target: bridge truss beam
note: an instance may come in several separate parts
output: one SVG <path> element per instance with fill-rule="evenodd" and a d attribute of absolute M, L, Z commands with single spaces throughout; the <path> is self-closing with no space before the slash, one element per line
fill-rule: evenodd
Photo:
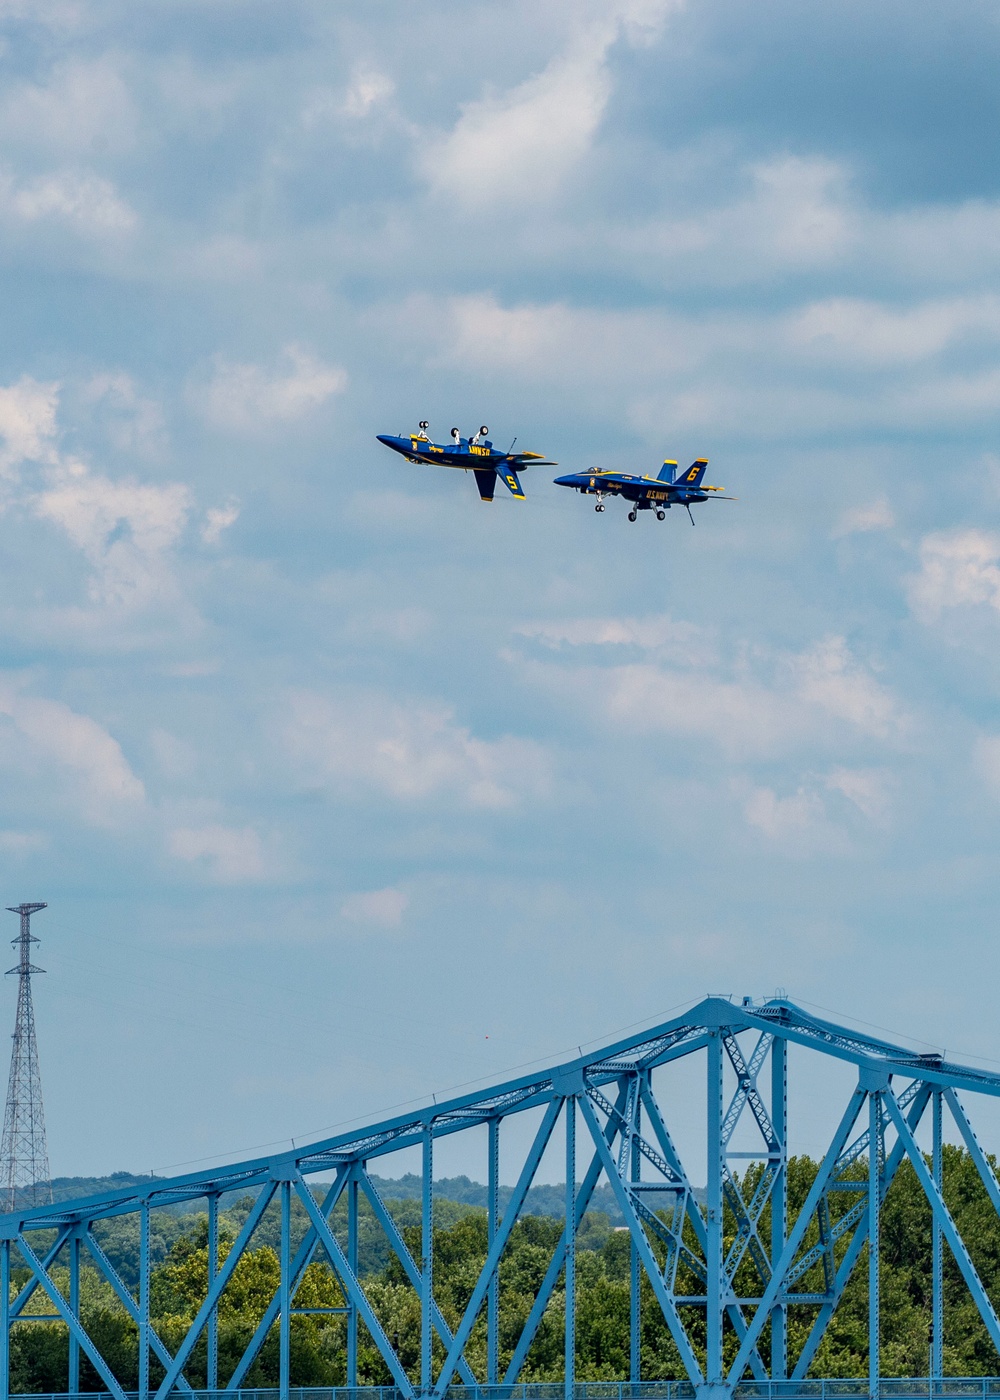
<path fill-rule="evenodd" d="M 191 1390 L 194 1351 L 204 1339 L 203 1371 L 208 1389 L 239 1390 L 270 1331 L 278 1329 L 281 1397 L 290 1394 L 291 1322 L 304 1272 L 316 1258 L 327 1260 L 341 1288 L 347 1322 L 347 1384 L 358 1385 L 359 1333 L 371 1339 L 404 1399 L 443 1397 L 450 1385 L 512 1385 L 518 1381 L 542 1319 L 562 1286 L 566 1396 L 571 1400 L 575 1377 L 576 1236 L 599 1183 L 609 1183 L 630 1237 L 630 1379 L 642 1377 L 640 1287 L 643 1276 L 673 1340 L 680 1370 L 703 1400 L 727 1400 L 740 1380 L 803 1380 L 853 1272 L 867 1252 L 871 1393 L 881 1381 L 879 1285 L 880 1220 L 887 1193 L 904 1160 L 910 1163 L 932 1215 L 932 1374 L 940 1377 L 944 1333 L 943 1250 L 954 1258 L 998 1354 L 1000 1321 L 944 1198 L 942 1180 L 944 1112 L 969 1152 L 993 1209 L 1000 1214 L 1000 1188 L 958 1094 L 1000 1095 L 1000 1075 L 945 1061 L 817 1019 L 783 998 L 756 1005 L 710 996 L 686 1015 L 564 1065 L 288 1152 L 90 1198 L 0 1215 L 0 1400 L 9 1400 L 10 1326 L 47 1317 L 62 1319 L 70 1335 L 67 1390 L 78 1391 L 82 1353 L 115 1400 L 126 1400 L 126 1381 L 101 1353 L 80 1312 L 80 1262 L 84 1256 L 116 1293 L 139 1338 L 138 1400 L 159 1400 Z M 462 1316 L 450 1327 L 434 1296 L 433 1160 L 436 1141 L 485 1129 L 488 1190 L 487 1254 Z M 502 1368 L 498 1320 L 502 1261 L 546 1153 L 561 1148 L 565 1165 L 566 1222 L 520 1336 Z M 184 1339 L 168 1348 L 150 1319 L 150 1213 L 165 1206 L 205 1201 L 208 1214 L 207 1293 Z M 856 1077 L 804 1205 L 789 1219 L 788 1050 L 806 1050 L 853 1065 Z M 272 1202 L 280 1214 L 280 1281 L 251 1341 L 229 1375 L 219 1376 L 219 1307 Z M 412 1369 L 404 1365 L 369 1299 L 359 1269 L 359 1202 L 365 1201 L 415 1295 L 420 1314 L 420 1357 Z M 659 1070 L 693 1056 L 705 1066 L 707 1187 L 697 1191 L 668 1128 L 677 1107 L 659 1087 Z M 369 1164 L 408 1147 L 421 1155 L 421 1258 L 414 1259 L 369 1173 Z M 139 1218 L 139 1280 L 134 1291 L 119 1276 L 94 1235 L 95 1223 L 130 1213 Z M 500 1141 L 506 1125 L 519 1114 L 534 1114 L 534 1128 L 506 1209 L 499 1212 Z M 235 1242 L 221 1258 L 218 1225 L 220 1199 L 237 1193 L 254 1195 L 254 1203 Z M 788 1356 L 790 1314 L 810 1328 L 796 1357 Z M 484 1374 L 477 1374 L 468 1352 L 476 1328 L 485 1338 Z M 28 1269 L 28 1280 L 12 1300 L 9 1289 L 15 1265 Z M 300 1207 L 306 1232 L 292 1249 L 293 1203 Z M 916 1137 L 928 1116 L 932 1142 L 925 1156 Z M 41 1298 L 44 1313 L 26 1311 L 33 1298 Z M 346 1225 L 333 1219 L 341 1201 Z"/>

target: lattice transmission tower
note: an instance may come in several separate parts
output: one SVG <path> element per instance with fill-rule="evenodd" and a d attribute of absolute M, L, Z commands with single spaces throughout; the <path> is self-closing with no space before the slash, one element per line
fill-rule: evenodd
<path fill-rule="evenodd" d="M 31 989 L 31 975 L 45 971 L 30 962 L 30 944 L 40 942 L 30 931 L 31 915 L 47 907 L 45 903 L 35 902 L 8 908 L 20 917 L 20 933 L 11 943 L 19 954 L 18 964 L 5 974 L 19 976 L 18 1001 L 2 1140 L 0 1144 L 0 1204 L 5 1211 L 47 1204 L 52 1200 L 39 1066 Z"/>

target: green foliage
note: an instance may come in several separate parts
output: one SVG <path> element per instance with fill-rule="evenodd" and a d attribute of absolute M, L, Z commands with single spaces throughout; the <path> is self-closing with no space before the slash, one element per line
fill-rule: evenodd
<path fill-rule="evenodd" d="M 882 1373 L 902 1376 L 927 1374 L 931 1286 L 931 1214 L 914 1170 L 905 1162 L 891 1186 L 882 1212 Z M 577 1250 L 577 1377 L 583 1381 L 627 1378 L 629 1358 L 631 1245 L 628 1233 L 614 1226 L 606 1213 L 590 1210 L 582 1223 Z M 171 1353 L 181 1343 L 209 1287 L 207 1217 L 156 1213 L 150 1222 L 153 1258 L 150 1304 L 153 1326 Z M 246 1349 L 279 1285 L 280 1220 L 273 1204 L 264 1214 L 221 1299 L 218 1322 L 220 1383 L 225 1384 Z M 411 1378 L 419 1379 L 421 1312 L 416 1294 L 367 1202 L 362 1201 L 359 1217 L 359 1269 L 374 1312 Z M 434 1295 L 449 1328 L 456 1329 L 486 1258 L 488 1237 L 486 1212 L 465 1203 L 435 1200 Z M 500 1266 L 500 1373 L 513 1354 L 561 1234 L 562 1222 L 550 1216 L 528 1214 L 516 1224 Z M 955 1146 L 944 1147 L 944 1194 L 994 1306 L 1000 1310 L 1000 1225 L 969 1155 Z M 138 1331 L 109 1283 L 90 1265 L 81 1274 L 81 1310 L 87 1331 L 127 1390 L 138 1380 Z M 813 1376 L 864 1376 L 867 1371 L 867 1258 L 864 1250 L 810 1367 Z M 945 1249 L 945 1370 L 950 1375 L 997 1375 L 1000 1363 L 955 1262 Z M 291 1320 L 291 1381 L 296 1387 L 346 1384 L 347 1319 L 341 1313 L 295 1314 Z M 11 1390 L 22 1393 L 66 1390 L 69 1336 L 63 1323 L 15 1323 L 11 1332 Z M 643 1380 L 682 1376 L 680 1358 L 646 1276 L 639 1287 Z M 521 1372 L 526 1381 L 559 1381 L 563 1374 L 564 1283 L 559 1278 Z M 294 1308 L 342 1308 L 346 1299 L 324 1255 L 318 1254 L 299 1281 Z M 136 1283 L 136 1221 L 103 1221 L 98 1238 L 124 1280 Z M 273 1325 L 244 1379 L 246 1387 L 277 1385 L 279 1330 Z M 415 1261 L 422 1253 L 419 1201 L 412 1198 L 386 1202 Z M 388 1384 L 391 1375 L 365 1327 L 359 1327 L 359 1383 Z M 801 1156 L 788 1164 L 789 1217 L 794 1220 L 816 1175 L 817 1163 Z M 249 1196 L 220 1214 L 220 1261 L 226 1258 L 254 1202 Z M 792 1361 L 806 1343 L 819 1306 L 804 1305 L 789 1309 L 789 1342 Z M 486 1320 L 482 1309 L 465 1352 L 477 1377 L 486 1375 Z M 206 1385 L 206 1338 L 202 1335 L 184 1371 L 195 1388 Z M 704 1312 L 693 1305 L 681 1306 L 696 1352 L 704 1345 Z M 748 1254 L 737 1271 L 736 1292 L 756 1296 L 761 1288 Z M 831 1197 L 832 1225 L 863 1197 L 848 1190 Z M 824 1290 L 823 1263 L 816 1263 L 795 1287 L 804 1293 Z M 676 1291 L 695 1294 L 703 1291 L 693 1271 L 680 1264 Z M 81 1383 L 87 1391 L 105 1388 L 88 1360 L 81 1357 Z M 305 1210 L 293 1203 L 293 1251 L 309 1225 Z M 332 1217 L 334 1233 L 346 1244 L 346 1208 L 342 1201 Z M 737 1219 L 727 1205 L 723 1219 L 726 1249 L 737 1236 Z M 749 1200 L 764 1168 L 750 1166 L 740 1186 Z M 28 1311 L 54 1315 L 54 1306 L 37 1291 Z M 724 1341 L 727 1357 L 735 1357 L 737 1338 L 727 1322 Z M 69 1292 L 67 1270 L 56 1267 L 52 1273 L 63 1294 Z M 15 1295 L 30 1279 L 24 1267 L 13 1270 Z M 761 1241 L 769 1248 L 769 1210 L 760 1219 Z M 833 1251 L 838 1265 L 846 1253 L 848 1231 Z M 818 1240 L 818 1223 L 813 1219 L 803 1248 Z M 862 1160 L 853 1170 L 862 1189 L 867 1167 Z M 164 1372 L 154 1360 L 150 1375 L 155 1384 Z M 435 1335 L 435 1368 L 445 1352 Z M 770 1339 L 765 1329 L 760 1350 L 766 1357 Z M 685 1240 L 697 1252 L 689 1222 Z"/>

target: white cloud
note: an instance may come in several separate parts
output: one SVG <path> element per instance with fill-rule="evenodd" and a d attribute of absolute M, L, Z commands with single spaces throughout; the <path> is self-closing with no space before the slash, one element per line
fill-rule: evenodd
<path fill-rule="evenodd" d="M 580 5 L 576 11 L 577 22 L 566 46 L 541 71 L 504 94 L 493 94 L 463 106 L 461 117 L 447 136 L 435 142 L 422 154 L 422 169 L 433 189 L 469 209 L 495 208 L 497 200 L 522 199 L 544 200 L 559 191 L 564 179 L 590 150 L 613 88 L 606 61 L 611 47 L 622 33 L 632 44 L 643 43 L 659 30 L 671 5 L 667 0 L 621 0 L 596 8 Z"/>
<path fill-rule="evenodd" d="M 50 841 L 44 832 L 9 830 L 0 830 L 0 853 L 17 858 L 23 858 L 47 849 Z"/>
<path fill-rule="evenodd" d="M 376 693 L 343 695 L 335 699 L 304 690 L 290 696 L 290 717 L 284 730 L 288 748 L 311 778 L 341 786 L 379 790 L 401 801 L 414 802 L 442 795 L 474 808 L 502 808 L 512 806 L 528 796 L 544 796 L 551 782 L 550 760 L 540 744 L 507 736 L 483 741 L 455 723 L 452 710 L 444 705 L 401 704 Z"/>
<path fill-rule="evenodd" d="M 562 303 L 525 303 L 504 307 L 491 293 L 454 296 L 440 303 L 418 297 L 398 310 L 393 318 L 400 323 L 418 318 L 436 334 L 442 359 L 451 364 L 472 365 L 487 371 L 506 370 L 533 380 L 541 376 L 546 383 L 578 383 L 581 374 L 596 381 L 611 379 L 622 384 L 638 374 L 645 383 L 656 376 L 679 373 L 702 361 L 704 347 L 716 328 L 700 327 L 665 312 L 579 308 Z"/>
<path fill-rule="evenodd" d="M 287 368 L 269 371 L 256 364 L 228 362 L 220 357 L 216 362 L 215 372 L 207 384 L 192 390 L 206 418 L 216 427 L 244 432 L 301 419 L 346 387 L 347 377 L 342 369 L 324 364 L 298 345 L 288 345 L 283 353 Z"/>
<path fill-rule="evenodd" d="M 395 85 L 388 75 L 368 66 L 361 66 L 355 70 L 348 88 L 340 106 L 341 113 L 352 119 L 359 120 L 368 116 L 374 108 L 394 93 Z"/>
<path fill-rule="evenodd" d="M 804 831 L 825 821 L 826 813 L 822 802 L 818 795 L 801 789 L 792 796 L 781 798 L 770 788 L 755 788 L 745 801 L 744 812 L 747 822 L 761 831 L 771 840 L 784 841 L 801 836 Z"/>
<path fill-rule="evenodd" d="M 162 674 L 171 677 L 186 679 L 209 677 L 218 675 L 222 669 L 221 662 L 216 658 L 206 658 L 201 660 L 168 664 L 162 668 Z"/>
<path fill-rule="evenodd" d="M 844 638 L 831 635 L 792 661 L 791 668 L 800 698 L 876 737 L 884 737 L 903 728 L 906 722 L 893 697 L 851 655 Z"/>
<path fill-rule="evenodd" d="M 399 928 L 409 901 L 408 896 L 400 890 L 391 887 L 378 890 L 352 894 L 345 900 L 340 910 L 341 917 L 353 923 L 368 924 L 387 929 Z"/>
<path fill-rule="evenodd" d="M 835 539 L 853 533 L 860 533 L 892 529 L 895 524 L 895 517 L 888 499 L 883 495 L 871 501 L 849 509 L 842 514 L 832 533 Z"/>
<path fill-rule="evenodd" d="M 188 488 L 178 482 L 160 486 L 127 480 L 117 481 L 91 474 L 83 463 L 70 461 L 51 474 L 52 484 L 33 497 L 34 512 L 61 528 L 94 567 L 89 593 L 94 603 L 118 609 L 131 609 L 165 602 L 177 592 L 167 556 L 184 530 L 191 504 Z"/>
<path fill-rule="evenodd" d="M 200 532 L 201 538 L 204 543 L 210 545 L 218 543 L 223 532 L 231 526 L 238 518 L 240 514 L 240 508 L 235 499 L 231 498 L 225 506 L 209 508 L 206 513 L 205 520 Z"/>
<path fill-rule="evenodd" d="M 23 375 L 16 383 L 0 388 L 0 474 L 10 476 L 20 463 L 27 461 L 50 463 L 55 461 L 56 418 L 60 387 L 56 382 L 42 383 Z"/>
<path fill-rule="evenodd" d="M 836 768 L 827 775 L 826 784 L 829 789 L 839 792 L 851 802 L 875 825 L 887 825 L 891 812 L 891 775 L 884 770 Z"/>
<path fill-rule="evenodd" d="M 0 687 L 0 715 L 7 716 L 35 756 L 54 765 L 71 779 L 77 799 L 87 820 L 98 825 L 114 825 L 145 799 L 144 786 L 131 769 L 117 741 L 92 718 L 75 712 L 62 702 L 27 696 L 11 685 Z"/>
<path fill-rule="evenodd" d="M 689 656 L 651 653 L 649 660 L 615 665 L 556 664 L 513 657 L 527 679 L 556 692 L 566 704 L 583 705 L 597 721 L 622 721 L 638 734 L 662 732 L 690 740 L 708 740 L 735 758 L 783 754 L 807 744 L 843 743 L 850 734 L 861 738 L 896 739 L 908 732 L 911 722 L 890 692 L 852 655 L 843 637 L 828 637 L 800 653 L 736 654 L 728 662 L 703 645 Z M 831 727 L 831 717 L 847 728 Z"/>
<path fill-rule="evenodd" d="M 81 397 L 84 403 L 96 406 L 104 428 L 114 446 L 122 451 L 153 455 L 157 454 L 163 449 L 165 435 L 163 414 L 159 403 L 140 394 L 131 376 L 123 372 L 97 374 L 82 388 Z"/>
<path fill-rule="evenodd" d="M 602 710 L 612 718 L 651 732 L 661 731 L 693 739 L 707 739 L 734 755 L 773 753 L 801 742 L 808 727 L 801 706 L 796 706 L 791 697 L 747 676 L 734 680 L 698 671 L 682 672 L 650 664 L 637 664 L 589 672 L 586 693 L 595 700 L 603 696 Z M 579 685 L 579 672 L 573 673 Z"/>
<path fill-rule="evenodd" d="M 975 423 L 993 423 L 1000 408 L 1000 370 L 995 369 L 995 355 L 986 368 L 964 372 L 921 377 L 886 396 L 883 409 L 884 420 L 892 422 L 908 422 L 911 427 L 923 427 L 956 422 L 968 427 Z"/>
<path fill-rule="evenodd" d="M 573 618 L 529 622 L 515 628 L 515 633 L 531 638 L 552 649 L 580 646 L 630 646 L 670 655 L 675 660 L 689 664 L 704 664 L 713 659 L 715 652 L 702 629 L 690 623 L 676 621 L 667 614 L 642 617 Z"/>
<path fill-rule="evenodd" d="M 419 135 L 418 129 L 404 118 L 396 104 L 391 101 L 396 91 L 396 83 L 388 73 L 366 61 L 359 61 L 355 66 L 346 87 L 325 85 L 310 89 L 301 100 L 300 123 L 305 132 L 317 132 L 324 136 L 332 136 L 341 143 L 356 148 L 361 141 L 378 140 L 386 133 L 386 122 L 375 118 L 388 119 L 388 129 L 396 132 L 403 131 L 411 139 Z"/>
<path fill-rule="evenodd" d="M 777 256 L 787 263 L 809 266 L 826 264 L 840 259 L 858 238 L 858 232 L 844 195 L 848 175 L 842 165 L 821 157 L 808 158 L 782 156 L 750 167 L 755 190 L 751 200 L 733 210 L 726 222 L 741 223 L 754 239 L 766 247 L 771 257 Z"/>
<path fill-rule="evenodd" d="M 724 287 L 754 283 L 805 267 L 863 272 L 865 282 L 888 274 L 893 286 L 917 286 L 925 297 L 932 289 L 987 285 L 1000 263 L 1000 201 L 933 202 L 892 208 L 890 212 L 860 200 L 850 165 L 819 155 L 789 155 L 783 151 L 745 168 L 746 191 L 729 200 L 701 200 L 694 213 L 682 184 L 663 202 L 669 213 L 624 217 L 600 227 L 588 223 L 584 236 L 603 250 L 618 251 L 651 278 L 695 279 Z M 804 351 L 837 360 L 846 353 L 866 364 L 903 363 L 935 353 L 959 338 L 996 331 L 996 298 L 989 294 L 930 301 L 925 307 L 876 306 L 860 298 L 832 296 L 789 316 L 789 326 Z M 673 154 L 674 169 L 696 171 L 700 189 L 709 173 L 724 188 L 731 179 L 731 146 L 704 140 L 701 145 Z"/>
<path fill-rule="evenodd" d="M 817 854 L 845 856 L 851 853 L 851 842 L 847 833 L 832 822 L 822 799 L 818 793 L 805 787 L 799 787 L 794 793 L 783 797 L 767 786 L 753 787 L 743 802 L 743 815 L 748 825 L 756 830 L 784 856 L 796 859 L 808 858 Z"/>
<path fill-rule="evenodd" d="M 67 34 L 76 33 L 86 24 L 84 7 L 80 0 L 0 0 L 0 17 L 9 20 L 27 20 L 35 25 L 47 27 L 61 39 Z"/>
<path fill-rule="evenodd" d="M 606 243 L 651 276 L 661 280 L 666 271 L 726 285 L 772 278 L 777 272 L 838 266 L 863 247 L 869 234 L 863 211 L 851 197 L 851 172 L 846 166 L 822 156 L 790 156 L 783 153 L 743 168 L 742 192 L 727 202 L 703 203 L 694 214 L 674 212 L 621 220 L 606 230 Z M 692 161 L 702 179 L 712 156 L 698 151 Z"/>
<path fill-rule="evenodd" d="M 888 213 L 864 210 L 865 232 L 864 252 L 870 266 L 880 265 L 921 284 L 978 282 L 982 276 L 996 271 L 1000 244 L 1000 202 L 972 199 L 956 203 L 933 202 L 923 206 L 913 206 Z"/>
<path fill-rule="evenodd" d="M 235 828 L 217 824 L 211 824 L 195 828 L 181 827 L 169 832 L 168 852 L 179 860 L 203 865 L 210 879 L 219 884 L 253 883 L 268 878 L 273 872 L 273 863 L 269 860 L 260 836 L 252 827 Z"/>
<path fill-rule="evenodd" d="M 544 71 L 503 96 L 466 105 L 459 121 L 446 139 L 430 148 L 424 159 L 424 170 L 434 189 L 468 207 L 510 199 L 543 198 L 557 191 L 563 178 L 589 149 L 610 95 L 611 86 L 604 59 L 610 41 L 603 30 L 574 46 L 572 51 L 553 60 Z"/>
<path fill-rule="evenodd" d="M 795 312 L 732 308 L 696 317 L 674 309 L 578 306 L 563 301 L 503 303 L 492 293 L 471 293 L 448 297 L 417 296 L 383 309 L 373 318 L 397 338 L 414 322 L 426 328 L 420 347 L 429 349 L 435 366 L 503 377 L 517 387 L 545 385 L 585 396 L 589 412 L 622 418 L 660 449 L 664 420 L 678 433 L 772 440 L 835 431 L 993 422 L 1000 404 L 1000 377 L 994 352 L 1000 339 L 1000 299 L 977 312 L 971 299 L 960 303 L 920 302 L 904 310 L 872 303 L 850 303 L 859 318 L 883 324 L 884 350 L 874 360 L 860 327 L 844 330 L 834 356 L 813 324 L 814 339 L 804 340 L 803 320 L 831 318 L 829 303 Z M 959 371 L 927 362 L 940 322 L 947 332 L 945 349 L 964 338 L 970 363 Z M 903 346 L 912 320 L 919 353 L 892 360 L 889 346 L 895 336 Z M 829 371 L 832 357 L 840 369 L 864 375 L 860 384 L 847 384 Z"/>
<path fill-rule="evenodd" d="M 978 334 L 993 342 L 1000 336 L 1000 297 L 988 296 L 930 300 L 911 306 L 898 307 L 860 299 L 833 298 L 808 305 L 788 318 L 788 333 L 792 346 L 816 351 L 849 364 L 902 365 L 936 356 L 955 342 Z"/>
<path fill-rule="evenodd" d="M 92 566 L 87 588 L 91 610 L 37 607 L 19 614 L 32 629 L 70 629 L 77 637 L 100 622 L 100 610 L 110 611 L 118 622 L 123 614 L 177 603 L 179 592 L 174 555 L 193 505 L 188 487 L 180 483 L 152 484 L 129 478 L 115 480 L 93 471 L 83 462 L 58 451 L 58 414 L 61 386 L 24 376 L 14 384 L 0 388 L 0 476 L 6 476 L 23 507 L 61 532 Z M 162 427 L 159 406 L 139 395 L 130 376 L 121 373 L 96 376 L 83 385 L 76 405 L 96 406 L 105 428 L 119 447 L 135 452 L 156 450 Z M 206 529 L 219 533 L 230 520 L 210 511 Z M 24 462 L 41 468 L 20 482 Z"/>
<path fill-rule="evenodd" d="M 923 539 L 920 548 L 920 572 L 905 580 L 909 602 L 915 615 L 924 622 L 933 622 L 939 618 L 944 609 L 966 605 L 986 604 L 1000 612 L 1000 534 L 976 529 L 932 533 Z"/>
<path fill-rule="evenodd" d="M 114 59 L 106 55 L 91 61 L 76 59 L 57 64 L 51 69 L 45 84 L 25 83 L 8 86 L 0 107 L 0 127 L 7 149 L 12 143 L 50 150 L 64 158 L 70 152 L 89 154 L 96 144 L 104 151 L 124 151 L 133 144 L 137 117 L 134 105 Z"/>
<path fill-rule="evenodd" d="M 111 181 L 87 171 L 63 170 L 40 175 L 18 185 L 9 174 L 0 172 L 0 215 L 28 225 L 51 220 L 66 225 L 77 232 L 96 239 L 130 233 L 138 223 L 135 213 L 119 195 Z"/>

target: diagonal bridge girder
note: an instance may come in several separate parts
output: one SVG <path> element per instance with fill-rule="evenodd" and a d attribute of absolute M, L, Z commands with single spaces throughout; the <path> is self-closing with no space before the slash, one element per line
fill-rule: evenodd
<path fill-rule="evenodd" d="M 900 1164 L 908 1159 L 931 1208 L 935 1230 L 954 1258 L 990 1335 L 1000 1351 L 1000 1324 L 943 1197 L 939 1167 L 922 1159 L 915 1136 L 928 1105 L 947 1111 L 970 1152 L 993 1209 L 1000 1215 L 1000 1190 L 958 1093 L 1000 1096 L 1000 1075 L 955 1063 L 815 1017 L 782 997 L 760 1004 L 710 996 L 683 1015 L 565 1063 L 277 1154 L 0 1217 L 0 1277 L 11 1278 L 12 1264 L 28 1265 L 30 1281 L 16 1298 L 0 1296 L 0 1400 L 9 1397 L 9 1330 L 36 1292 L 69 1329 L 72 1350 L 87 1356 L 108 1391 L 120 1397 L 127 1388 L 87 1331 L 77 1303 L 63 1297 L 52 1272 L 79 1269 L 79 1239 L 95 1243 L 90 1252 L 140 1333 L 140 1400 L 151 1400 L 150 1358 L 163 1372 L 155 1400 L 191 1389 L 196 1344 L 205 1335 L 213 1357 L 220 1303 L 268 1208 L 281 1216 L 281 1281 L 243 1357 L 212 1385 L 236 1391 L 272 1327 L 279 1336 L 280 1395 L 292 1386 L 290 1332 L 298 1283 L 314 1258 L 326 1261 L 340 1285 L 348 1318 L 348 1386 L 357 1386 L 359 1327 L 375 1345 L 404 1400 L 420 1394 L 443 1396 L 449 1384 L 483 1385 L 468 1348 L 471 1337 L 489 1324 L 491 1365 L 496 1373 L 495 1309 L 506 1252 L 552 1136 L 567 1138 L 567 1163 L 575 1162 L 578 1121 L 594 1155 L 569 1197 L 574 1204 L 521 1335 L 501 1360 L 505 1386 L 522 1378 L 542 1315 L 561 1305 L 571 1367 L 576 1300 L 575 1237 L 601 1178 L 608 1181 L 630 1236 L 632 1329 L 630 1381 L 644 1380 L 638 1318 L 643 1277 L 672 1337 L 682 1375 L 713 1396 L 734 1387 L 749 1372 L 757 1381 L 804 1375 L 865 1246 L 877 1281 L 880 1209 Z M 433 1144 L 436 1139 L 472 1132 L 495 1156 L 502 1124 L 527 1112 L 538 1123 L 507 1210 L 490 1225 L 490 1247 L 462 1318 L 449 1328 L 434 1296 Z M 207 1294 L 186 1336 L 169 1351 L 149 1320 L 150 1262 L 145 1249 L 135 1296 L 109 1268 L 91 1233 L 95 1222 L 129 1214 L 142 1215 L 170 1206 L 207 1202 L 214 1259 L 218 1259 L 218 1202 L 238 1194 L 256 1198 L 246 1223 L 221 1264 L 212 1264 Z M 799 1216 L 787 1221 L 789 1116 L 784 1071 L 789 1048 L 833 1058 L 855 1068 L 857 1082 Z M 410 1373 L 401 1363 L 358 1273 L 358 1209 L 366 1210 L 402 1267 L 423 1316 L 420 1360 Z M 691 1181 L 668 1125 L 675 1114 L 657 1087 L 669 1064 L 702 1053 L 708 1069 L 708 1185 L 703 1191 Z M 414 1259 L 368 1173 L 370 1162 L 419 1147 L 424 1165 L 421 1259 Z M 805 1307 L 808 1336 L 797 1357 L 785 1358 L 786 1313 Z M 872 1369 L 879 1375 L 877 1286 L 871 1286 Z M 291 1252 L 292 1204 L 305 1216 L 305 1235 Z M 722 1366 L 726 1329 L 734 1337 L 735 1360 Z M 754 1147 L 735 1150 L 745 1120 Z M 770 1369 L 761 1347 L 771 1335 Z M 860 1115 L 869 1127 L 851 1139 Z M 320 1177 L 321 1199 L 308 1179 Z M 808 1281 L 823 1273 L 819 1292 Z M 741 1175 L 735 1161 L 754 1165 Z"/>

